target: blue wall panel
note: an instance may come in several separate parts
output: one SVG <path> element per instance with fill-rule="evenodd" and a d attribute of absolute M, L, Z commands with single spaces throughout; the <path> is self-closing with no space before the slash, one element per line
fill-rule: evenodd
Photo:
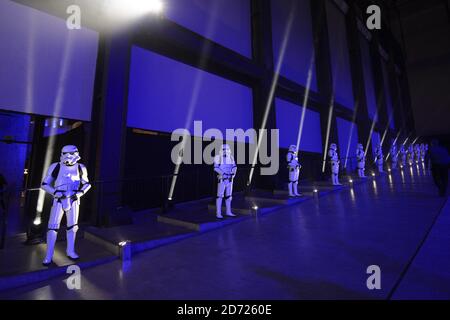
<path fill-rule="evenodd" d="M 311 67 L 311 83 L 310 88 L 317 91 L 314 62 L 311 64 L 311 59 L 314 54 L 310 1 L 308 0 L 271 0 L 272 22 L 272 32 L 274 60 L 275 67 L 281 56 L 281 50 L 284 39 L 289 34 L 285 49 L 281 67 L 280 74 L 306 87 L 308 74 Z M 290 16 L 292 16 L 292 22 L 290 32 L 286 33 Z"/>
<path fill-rule="evenodd" d="M 129 127 L 169 132 L 179 128 L 188 128 L 193 135 L 193 122 L 202 120 L 203 124 L 203 131 L 213 127 L 222 131 L 225 136 L 225 129 L 236 129 L 240 128 L 246 130 L 253 127 L 252 96 L 252 90 L 247 87 L 182 63 L 138 47 L 133 47 L 130 70 L 130 79 L 127 123 Z"/>
<path fill-rule="evenodd" d="M 366 100 L 368 114 L 370 119 L 373 120 L 377 112 L 377 107 L 376 94 L 375 90 L 373 72 L 370 51 L 369 44 L 367 40 L 362 36 L 360 36 L 360 43 L 362 58 L 364 81 Z"/>
<path fill-rule="evenodd" d="M 6 0 L 0 0 L 0 38 L 4 49 L 0 50 L 0 109 L 83 120 L 90 120 L 91 116 L 92 99 L 98 43 L 98 33 L 87 29 L 69 30 L 66 25 L 66 21 L 34 9 Z"/>
<path fill-rule="evenodd" d="M 165 0 L 165 14 L 167 18 L 201 35 L 250 58 L 252 57 L 251 42 L 251 25 L 250 0 Z"/>
<path fill-rule="evenodd" d="M 277 128 L 279 129 L 280 143 L 280 147 L 287 148 L 291 145 L 296 144 L 303 107 L 286 101 L 281 99 L 275 99 L 276 111 L 276 118 Z M 306 109 L 302 133 L 299 150 L 320 153 L 322 153 L 322 141 L 320 123 L 320 114 L 309 109 Z"/>
<path fill-rule="evenodd" d="M 356 163 L 355 159 L 356 149 L 358 141 L 357 129 L 356 124 L 350 121 L 337 117 L 337 122 L 339 145 L 339 153 L 342 164 L 348 168 L 352 170 L 356 168 Z"/>
<path fill-rule="evenodd" d="M 354 100 L 352 88 L 352 80 L 351 76 L 350 63 L 346 31 L 345 15 L 334 5 L 332 1 L 326 1 L 326 8 L 328 27 L 329 41 L 330 55 L 334 90 L 335 100 L 346 107 L 352 109 L 354 108 Z"/>

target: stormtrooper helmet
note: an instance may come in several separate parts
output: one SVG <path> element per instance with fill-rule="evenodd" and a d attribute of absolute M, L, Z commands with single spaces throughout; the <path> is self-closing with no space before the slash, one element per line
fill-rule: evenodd
<path fill-rule="evenodd" d="M 222 147 L 220 154 L 224 157 L 230 157 L 231 155 L 231 149 L 229 145 L 227 144 L 223 144 Z"/>
<path fill-rule="evenodd" d="M 363 145 L 360 143 L 357 144 L 357 149 L 362 150 L 363 149 Z"/>
<path fill-rule="evenodd" d="M 61 155 L 60 159 L 63 164 L 67 166 L 72 166 L 76 164 L 81 158 L 79 155 L 79 152 L 76 146 L 72 145 L 67 145 L 62 148 Z"/>
<path fill-rule="evenodd" d="M 331 149 L 336 151 L 337 149 L 337 145 L 334 143 L 333 142 L 330 146 L 330 150 Z"/>
<path fill-rule="evenodd" d="M 290 145 L 289 148 L 289 152 L 296 153 L 297 153 L 297 149 L 296 145 Z"/>

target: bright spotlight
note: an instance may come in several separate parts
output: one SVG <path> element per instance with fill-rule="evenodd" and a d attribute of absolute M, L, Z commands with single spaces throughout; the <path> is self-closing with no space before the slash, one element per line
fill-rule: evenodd
<path fill-rule="evenodd" d="M 37 226 L 41 224 L 41 217 L 36 217 L 33 222 L 33 224 Z"/>
<path fill-rule="evenodd" d="M 124 13 L 135 16 L 140 15 L 151 13 L 154 14 L 160 14 L 163 10 L 163 2 L 160 0 L 134 0 L 130 1 L 120 0 L 110 0 L 109 5 L 108 11 L 109 11 L 115 14 L 124 14 Z"/>
<path fill-rule="evenodd" d="M 375 177 L 375 173 L 372 173 L 372 176 Z"/>
<path fill-rule="evenodd" d="M 313 192 L 316 193 L 318 192 L 318 189 L 314 189 Z"/>
<path fill-rule="evenodd" d="M 353 183 L 353 180 L 351 179 L 348 181 L 351 183 Z"/>
<path fill-rule="evenodd" d="M 257 207 L 256 205 L 251 208 L 254 210 L 258 210 L 258 205 Z"/>

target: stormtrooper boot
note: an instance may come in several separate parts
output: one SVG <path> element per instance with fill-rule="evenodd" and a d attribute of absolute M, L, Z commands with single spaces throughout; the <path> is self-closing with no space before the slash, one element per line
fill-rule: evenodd
<path fill-rule="evenodd" d="M 291 181 L 288 185 L 289 195 L 289 197 L 294 197 L 295 195 L 293 191 L 293 184 Z"/>
<path fill-rule="evenodd" d="M 334 182 L 333 184 L 337 186 L 339 186 L 343 184 L 339 183 L 338 176 L 338 174 L 334 174 L 333 176 L 334 178 Z"/>
<path fill-rule="evenodd" d="M 219 219 L 223 219 L 223 217 L 221 213 L 222 205 L 222 198 L 220 197 L 219 196 L 216 200 L 216 217 Z"/>
<path fill-rule="evenodd" d="M 52 265 L 52 258 L 54 253 L 54 249 L 57 237 L 57 231 L 51 230 L 50 229 L 47 233 L 47 247 L 46 256 L 42 264 L 45 266 L 49 266 L 51 263 Z"/>
<path fill-rule="evenodd" d="M 296 196 L 302 196 L 302 194 L 298 192 L 298 184 L 297 182 L 293 184 L 293 192 L 295 195 Z"/>
<path fill-rule="evenodd" d="M 235 217 L 236 215 L 232 213 L 231 208 L 231 200 L 232 202 L 231 196 L 225 200 L 226 208 L 226 215 L 231 217 Z"/>
<path fill-rule="evenodd" d="M 76 226 L 66 232 L 67 242 L 67 246 L 66 253 L 68 258 L 72 260 L 78 260 L 79 258 L 74 249 L 76 233 L 76 230 L 73 229 L 77 228 Z"/>

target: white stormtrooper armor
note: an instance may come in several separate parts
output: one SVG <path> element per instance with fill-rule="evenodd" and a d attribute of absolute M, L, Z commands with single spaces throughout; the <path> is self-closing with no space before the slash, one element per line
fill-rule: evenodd
<path fill-rule="evenodd" d="M 415 158 L 415 162 L 418 164 L 420 161 L 421 157 L 420 146 L 417 144 L 415 144 L 414 147 Z"/>
<path fill-rule="evenodd" d="M 216 202 L 216 217 L 221 220 L 223 217 L 221 213 L 222 203 L 222 199 L 225 198 L 226 210 L 226 215 L 232 217 L 236 215 L 231 212 L 231 208 L 233 180 L 233 179 L 236 174 L 237 168 L 229 146 L 230 145 L 224 144 L 219 154 L 215 156 L 214 161 L 214 170 L 218 175 L 217 195 Z"/>
<path fill-rule="evenodd" d="M 364 174 L 365 168 L 365 154 L 363 146 L 361 143 L 358 143 L 356 152 L 357 166 L 358 176 L 361 178 L 365 178 L 365 172 Z"/>
<path fill-rule="evenodd" d="M 391 147 L 390 153 L 391 155 L 391 164 L 392 170 L 396 170 L 397 169 L 398 157 L 397 145 L 394 142 Z"/>
<path fill-rule="evenodd" d="M 298 191 L 298 185 L 299 173 L 301 166 L 298 161 L 297 148 L 295 145 L 291 145 L 288 152 L 286 156 L 287 161 L 287 165 L 289 172 L 289 182 L 288 186 L 289 190 L 289 196 L 293 197 L 296 196 L 301 196 L 301 195 Z"/>
<path fill-rule="evenodd" d="M 408 162 L 410 166 L 413 164 L 414 160 L 414 149 L 413 144 L 410 144 L 408 148 Z"/>
<path fill-rule="evenodd" d="M 384 172 L 383 167 L 384 157 L 382 148 L 381 144 L 378 144 L 378 145 L 375 152 L 376 161 L 379 173 L 383 173 Z"/>
<path fill-rule="evenodd" d="M 407 160 L 407 150 L 406 150 L 404 145 L 403 144 L 400 146 L 401 162 L 401 167 L 404 168 L 402 167 L 406 166 Z"/>
<path fill-rule="evenodd" d="M 338 177 L 339 171 L 339 163 L 340 163 L 337 151 L 337 145 L 334 143 L 332 143 L 329 148 L 328 155 L 330 158 L 331 168 L 331 172 L 332 184 L 335 185 L 342 185 L 339 181 Z"/>
<path fill-rule="evenodd" d="M 420 144 L 420 158 L 421 162 L 425 162 L 425 155 L 426 153 L 425 144 L 421 143 L 423 144 Z"/>
<path fill-rule="evenodd" d="M 41 188 L 50 194 L 54 197 L 53 203 L 48 224 L 47 239 L 47 252 L 43 264 L 47 266 L 51 264 L 57 235 L 62 217 L 66 213 L 67 227 L 67 248 L 66 253 L 69 259 L 75 260 L 79 258 L 74 249 L 76 233 L 78 229 L 78 220 L 80 199 L 91 187 L 88 178 L 88 174 L 85 166 L 78 162 L 80 158 L 77 147 L 72 145 L 67 145 L 62 148 L 60 162 L 51 164 L 48 170 L 47 174 L 42 183 Z"/>

